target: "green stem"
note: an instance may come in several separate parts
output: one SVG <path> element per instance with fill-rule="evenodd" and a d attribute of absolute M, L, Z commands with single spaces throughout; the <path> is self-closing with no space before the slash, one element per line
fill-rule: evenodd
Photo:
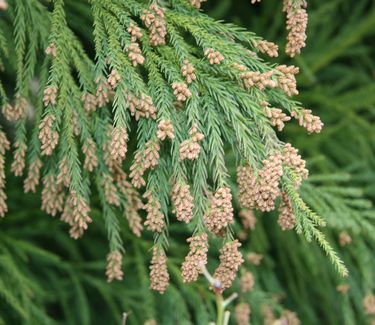
<path fill-rule="evenodd" d="M 221 293 L 217 292 L 216 291 L 216 296 L 217 312 L 217 316 L 216 325 L 224 325 L 224 308 L 223 297 Z"/>

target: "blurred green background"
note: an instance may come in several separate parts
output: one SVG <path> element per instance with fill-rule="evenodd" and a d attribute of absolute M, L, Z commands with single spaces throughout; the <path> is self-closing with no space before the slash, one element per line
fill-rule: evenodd
<path fill-rule="evenodd" d="M 326 126 L 320 135 L 308 135 L 294 123 L 287 126 L 280 138 L 294 144 L 308 161 L 311 179 L 302 186 L 303 198 L 329 222 L 325 233 L 350 270 L 349 279 L 340 278 L 317 245 L 305 242 L 292 232 L 281 232 L 276 222 L 276 215 L 259 213 L 257 227 L 243 243 L 243 253 L 255 252 L 265 256 L 260 266 L 246 265 L 254 274 L 256 281 L 254 291 L 239 298 L 252 304 L 252 324 L 264 324 L 262 305 L 271 305 L 277 317 L 285 308 L 295 311 L 303 324 L 370 324 L 375 319 L 365 314 L 362 301 L 365 295 L 375 291 L 375 211 L 372 206 L 375 196 L 375 2 L 370 0 L 308 0 L 309 23 L 307 47 L 302 51 L 302 55 L 292 60 L 283 55 L 286 33 L 281 0 L 264 0 L 252 6 L 249 0 L 210 0 L 202 7 L 210 16 L 240 25 L 279 45 L 281 54 L 274 62 L 299 66 L 301 71 L 298 77 L 300 95 L 298 99 L 322 118 Z M 70 240 L 66 226 L 41 212 L 38 194 L 23 195 L 22 181 L 10 174 L 8 165 L 7 186 L 9 213 L 0 223 L 0 324 L 120 324 L 123 312 L 130 312 L 128 324 L 142 324 L 149 319 L 157 319 L 159 324 L 207 324 L 215 318 L 214 296 L 203 279 L 192 285 L 183 285 L 179 272 L 181 261 L 187 250 L 184 240 L 187 236 L 183 229 L 172 226 L 169 265 L 172 283 L 163 297 L 148 290 L 148 274 L 149 250 L 153 242 L 150 234 L 141 240 L 126 232 L 124 240 L 126 250 L 123 282 L 107 284 L 104 276 L 107 241 L 99 208 L 92 213 L 95 220 L 81 241 Z M 87 42 L 85 30 L 81 26 L 77 13 L 77 1 L 66 1 L 72 28 Z M 346 231 L 352 238 L 352 244 L 341 247 L 338 240 L 341 231 Z M 338 293 L 336 286 L 349 283 L 350 288 L 347 294 Z M 212 253 L 213 265 L 217 256 Z M 212 252 L 217 251 L 213 242 Z M 238 290 L 238 282 L 232 290 Z M 234 164 L 231 173 L 235 174 Z"/>

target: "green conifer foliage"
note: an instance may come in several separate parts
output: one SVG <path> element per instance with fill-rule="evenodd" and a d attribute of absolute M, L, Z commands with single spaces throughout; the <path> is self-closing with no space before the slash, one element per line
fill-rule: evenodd
<path fill-rule="evenodd" d="M 63 0 L 0 0 L 0 46 L 2 125 L 0 137 L 0 212 L 5 215 L 0 225 L 0 323 L 45 323 L 98 324 L 111 322 L 177 324 L 239 323 L 270 324 L 274 322 L 347 324 L 370 322 L 375 269 L 371 257 L 374 244 L 372 196 L 373 157 L 371 119 L 373 78 L 367 72 L 373 65 L 367 57 L 372 48 L 364 41 L 372 35 L 374 10 L 369 1 L 361 0 L 355 11 L 339 0 L 327 4 L 311 0 L 307 9 L 305 0 L 285 0 L 282 8 L 274 8 L 274 1 L 246 1 L 238 7 L 227 0 L 216 2 L 177 0 L 164 1 L 106 0 L 75 1 Z M 326 22 L 334 11 L 352 14 L 346 29 L 342 21 Z M 237 16 L 240 27 L 211 18 L 222 18 L 224 12 Z M 310 13 L 307 48 L 303 49 L 305 40 L 306 10 Z M 289 143 L 301 149 L 308 162 L 310 179 L 303 159 Z M 325 124 L 321 135 L 322 121 L 301 103 L 317 109 Z M 347 67 L 353 62 L 359 63 L 355 72 Z M 64 222 L 47 218 L 38 207 L 50 215 Z M 248 17 L 258 17 L 248 25 Z M 212 15 L 200 11 L 201 5 Z M 248 30 L 267 36 L 267 40 Z M 346 50 L 355 54 L 345 58 Z"/>

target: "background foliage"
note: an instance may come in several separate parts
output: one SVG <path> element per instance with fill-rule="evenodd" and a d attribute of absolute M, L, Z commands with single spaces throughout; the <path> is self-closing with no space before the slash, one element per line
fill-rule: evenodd
<path fill-rule="evenodd" d="M 246 265 L 255 274 L 256 288 L 242 300 L 250 301 L 252 308 L 252 324 L 263 324 L 261 307 L 264 303 L 273 305 L 276 313 L 285 308 L 295 311 L 303 324 L 367 324 L 372 320 L 365 315 L 362 303 L 363 296 L 375 290 L 375 212 L 371 205 L 375 199 L 375 134 L 374 130 L 375 108 L 375 38 L 375 3 L 370 0 L 351 1 L 347 0 L 309 0 L 309 12 L 308 45 L 292 63 L 302 68 L 299 78 L 300 100 L 322 118 L 325 128 L 321 134 L 310 136 L 294 125 L 288 125 L 282 136 L 286 141 L 292 139 L 308 161 L 312 177 L 302 187 L 303 198 L 329 222 L 325 231 L 331 243 L 339 252 L 350 272 L 348 280 L 340 277 L 317 245 L 303 241 L 293 232 L 282 232 L 276 222 L 276 214 L 259 214 L 257 225 L 243 245 L 244 256 L 250 251 L 265 255 L 260 266 Z M 125 281 L 107 284 L 104 276 L 107 241 L 103 223 L 93 224 L 81 240 L 73 241 L 68 235 L 66 226 L 41 212 L 38 195 L 23 195 L 21 182 L 8 172 L 9 214 L 0 224 L 0 323 L 9 324 L 120 324 L 123 312 L 130 312 L 129 324 L 140 324 L 153 317 L 161 324 L 205 324 L 214 319 L 214 298 L 204 279 L 190 285 L 183 285 L 178 270 L 187 248 L 183 239 L 188 236 L 179 227 L 171 228 L 170 257 L 169 262 L 172 284 L 163 296 L 150 292 L 148 278 L 149 249 L 153 239 L 139 239 L 127 233 L 123 239 L 127 252 L 125 261 Z M 285 18 L 281 11 L 281 2 L 276 0 L 265 0 L 253 7 L 248 0 L 221 0 L 207 2 L 203 8 L 213 17 L 236 23 L 279 45 L 285 42 Z M 67 2 L 69 24 L 85 44 L 90 44 L 91 17 L 86 14 L 84 5 L 74 0 Z M 354 241 L 342 248 L 337 240 L 341 231 L 347 231 Z M 345 283 L 350 285 L 348 295 L 337 293 L 336 286 Z M 282 55 L 274 61 L 286 63 L 290 60 Z M 231 175 L 235 174 L 234 160 Z"/>

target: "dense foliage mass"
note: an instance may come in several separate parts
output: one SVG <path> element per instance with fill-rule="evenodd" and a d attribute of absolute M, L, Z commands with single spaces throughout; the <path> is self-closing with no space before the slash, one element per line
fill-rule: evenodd
<path fill-rule="evenodd" d="M 371 323 L 371 315 L 375 313 L 374 264 L 371 254 L 374 244 L 374 211 L 371 206 L 374 153 L 372 144 L 371 113 L 375 100 L 372 95 L 374 65 L 367 58 L 373 50 L 366 43 L 373 34 L 375 9 L 371 2 L 362 0 L 354 12 L 344 1 L 333 1 L 328 4 L 311 1 L 310 36 L 314 43 L 306 47 L 307 2 L 297 0 L 285 0 L 280 8 L 256 0 L 253 7 L 247 1 L 239 8 L 227 1 L 204 4 L 217 19 L 226 11 L 247 22 L 248 17 L 258 16 L 249 28 L 269 37 L 271 42 L 234 25 L 221 23 L 200 12 L 201 1 L 132 1 L 108 0 L 74 1 L 2 0 L 0 4 L 0 60 L 3 68 L 0 89 L 3 128 L 0 134 L 0 213 L 6 218 L 1 222 L 0 273 L 0 321 L 8 322 L 82 324 L 126 321 L 132 324 L 218 323 L 259 324 L 265 323 L 312 324 L 323 320 L 331 324 Z M 301 126 L 309 133 L 319 133 L 324 125 L 319 118 L 293 98 L 300 92 L 301 101 L 319 109 L 326 125 L 321 135 L 301 135 Z M 327 20 L 335 11 L 352 14 L 347 28 Z M 310 159 L 310 179 L 303 159 L 290 143 L 301 148 Z M 23 190 L 32 194 L 20 195 L 21 181 L 9 175 L 5 184 L 7 160 L 12 174 L 23 177 Z M 293 229 L 309 241 L 313 239 L 324 249 L 319 249 L 288 230 Z M 39 210 L 38 196 L 43 211 L 64 221 L 49 220 Z M 280 45 L 285 42 L 285 54 L 297 60 L 289 66 Z M 295 77 L 300 69 L 302 86 L 298 91 Z M 340 248 L 350 275 L 336 253 Z M 107 281 L 122 280 L 107 285 L 104 280 L 105 256 Z M 277 223 L 265 212 L 277 211 Z M 329 227 L 324 233 L 319 229 L 327 223 Z M 325 254 L 335 266 L 328 265 Z M 282 33 L 285 41 L 275 37 Z M 348 70 L 355 62 L 358 68 Z M 323 25 L 326 33 L 318 33 Z"/>

